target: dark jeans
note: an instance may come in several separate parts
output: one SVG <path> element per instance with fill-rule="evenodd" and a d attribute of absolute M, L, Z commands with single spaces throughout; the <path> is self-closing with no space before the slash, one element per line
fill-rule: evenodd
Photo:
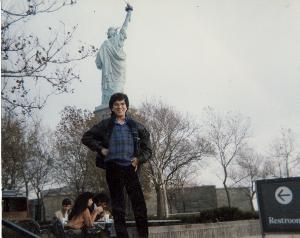
<path fill-rule="evenodd" d="M 106 169 L 106 178 L 107 182 L 110 192 L 112 204 L 112 214 L 114 219 L 114 223 L 117 235 L 118 238 L 129 238 L 128 234 L 125 219 L 125 212 L 124 187 L 126 188 L 129 198 L 131 202 L 135 218 L 137 230 L 140 238 L 148 238 L 148 229 L 147 210 L 145 202 L 144 197 L 138 177 L 137 173 L 135 172 L 134 167 L 130 165 L 126 167 L 118 165 L 114 163 L 108 163 Z"/>

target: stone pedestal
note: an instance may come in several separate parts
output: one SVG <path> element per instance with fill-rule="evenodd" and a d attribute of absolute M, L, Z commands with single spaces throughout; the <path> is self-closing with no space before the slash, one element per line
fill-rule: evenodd
<path fill-rule="evenodd" d="M 102 106 L 97 106 L 95 109 L 94 113 L 100 121 L 101 119 L 102 121 L 102 119 L 110 117 L 111 113 L 111 111 L 108 106 L 106 106 L 100 105 Z"/>

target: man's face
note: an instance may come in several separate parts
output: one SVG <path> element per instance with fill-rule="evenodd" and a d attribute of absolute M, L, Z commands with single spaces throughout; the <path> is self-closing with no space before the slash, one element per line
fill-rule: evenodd
<path fill-rule="evenodd" d="M 126 111 L 127 111 L 127 107 L 125 101 L 126 100 L 123 100 L 119 101 L 115 101 L 113 104 L 112 110 L 118 118 L 119 117 L 125 117 Z"/>
<path fill-rule="evenodd" d="M 63 205 L 63 211 L 67 212 L 68 211 L 71 209 L 71 205 Z"/>
<path fill-rule="evenodd" d="M 105 202 L 100 202 L 96 205 L 99 206 L 100 206 L 104 209 L 107 208 L 107 203 Z"/>

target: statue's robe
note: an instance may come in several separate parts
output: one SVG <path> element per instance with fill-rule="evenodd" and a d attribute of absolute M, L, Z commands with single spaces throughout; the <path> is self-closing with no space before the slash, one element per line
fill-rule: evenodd
<path fill-rule="evenodd" d="M 126 71 L 125 73 L 126 68 L 125 65 L 126 59 L 126 55 L 123 49 L 124 41 L 126 38 L 126 33 L 122 30 L 114 36 L 105 41 L 101 46 L 99 51 L 96 57 L 96 64 L 98 69 L 102 70 L 102 105 L 108 105 L 109 99 L 112 94 L 119 92 L 124 92 L 124 87 L 126 79 L 125 77 Z"/>

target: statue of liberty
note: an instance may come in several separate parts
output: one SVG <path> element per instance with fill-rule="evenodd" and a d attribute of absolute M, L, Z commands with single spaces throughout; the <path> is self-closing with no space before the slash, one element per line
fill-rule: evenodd
<path fill-rule="evenodd" d="M 102 106 L 108 106 L 109 99 L 111 95 L 117 92 L 124 92 L 124 87 L 126 79 L 125 75 L 126 73 L 126 69 L 125 65 L 126 59 L 126 55 L 123 50 L 124 42 L 127 38 L 126 31 L 133 9 L 128 3 L 125 9 L 127 13 L 124 22 L 120 30 L 118 28 L 110 27 L 107 33 L 107 38 L 101 46 L 99 51 L 96 57 L 96 64 L 98 69 L 102 70 L 102 80 L 101 84 L 102 90 Z"/>

